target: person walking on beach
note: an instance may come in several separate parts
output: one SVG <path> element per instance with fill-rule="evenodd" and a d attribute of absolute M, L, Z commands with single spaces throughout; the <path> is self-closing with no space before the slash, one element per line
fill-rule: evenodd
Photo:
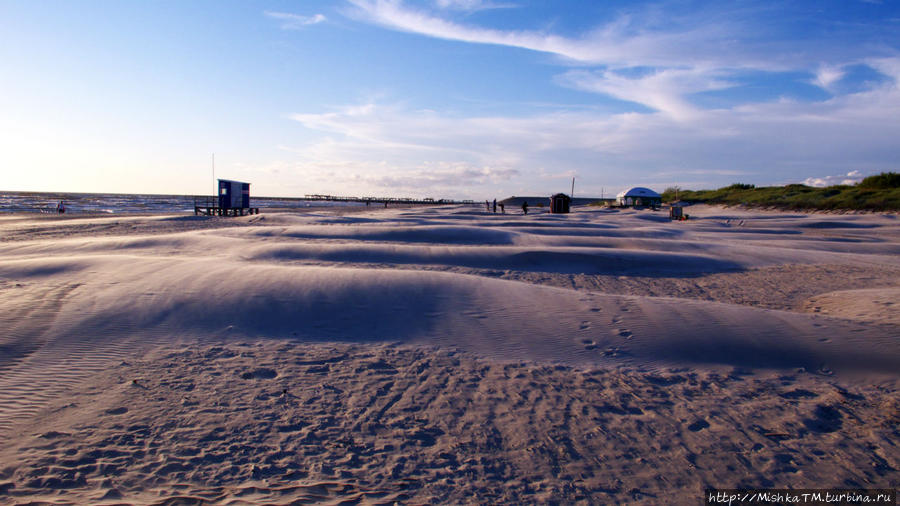
<path fill-rule="evenodd" d="M 500 203 L 501 214 L 505 214 L 505 206 L 503 202 Z"/>
<path fill-rule="evenodd" d="M 527 201 L 524 201 L 522 205 L 523 214 L 526 215 L 527 215 L 528 209 L 528 205 Z"/>
<path fill-rule="evenodd" d="M 490 212 L 490 203 L 487 199 L 485 202 L 486 208 L 486 212 Z"/>
<path fill-rule="evenodd" d="M 495 198 L 493 201 L 493 213 L 495 213 L 496 215 L 497 209 L 497 201 Z"/>
<path fill-rule="evenodd" d="M 57 212 L 61 214 L 64 213 L 65 213 L 65 205 L 63 201 L 60 201 L 57 207 Z"/>

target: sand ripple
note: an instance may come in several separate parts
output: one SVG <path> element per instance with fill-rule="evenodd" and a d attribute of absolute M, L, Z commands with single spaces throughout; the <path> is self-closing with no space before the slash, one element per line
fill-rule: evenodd
<path fill-rule="evenodd" d="M 818 216 L 696 208 L 690 222 L 670 223 L 662 213 L 582 209 L 568 216 L 487 214 L 471 208 L 434 208 L 347 213 L 274 214 L 232 219 L 91 218 L 82 220 L 10 219 L 0 224 L 0 435 L 0 498 L 21 502 L 245 503 L 292 502 L 608 503 L 624 501 L 695 504 L 704 486 L 897 487 L 899 322 L 894 316 L 900 277 L 900 227 L 891 216 Z"/>

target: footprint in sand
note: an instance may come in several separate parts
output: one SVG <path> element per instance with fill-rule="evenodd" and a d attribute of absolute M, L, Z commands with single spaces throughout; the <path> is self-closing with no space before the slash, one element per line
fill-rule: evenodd
<path fill-rule="evenodd" d="M 586 346 L 584 346 L 586 350 L 593 350 L 597 348 L 597 346 L 596 342 L 588 339 L 585 339 L 581 342 Z"/>
<path fill-rule="evenodd" d="M 612 332 L 613 334 L 626 339 L 630 339 L 633 337 L 633 333 L 629 330 L 627 329 L 617 328 L 619 329 L 614 329 Z"/>
<path fill-rule="evenodd" d="M 688 426 L 688 429 L 693 432 L 697 432 L 707 428 L 711 425 L 705 420 L 700 419 Z"/>
<path fill-rule="evenodd" d="M 278 373 L 274 370 L 266 368 L 259 368 L 252 371 L 243 372 L 240 376 L 241 378 L 246 380 L 255 379 L 271 379 L 277 377 Z"/>
<path fill-rule="evenodd" d="M 623 350 L 622 350 L 618 347 L 608 347 L 603 351 L 603 355 L 609 357 L 616 357 L 622 354 L 623 354 Z"/>
<path fill-rule="evenodd" d="M 590 328 L 591 327 L 591 323 L 588 321 L 582 321 L 580 326 L 580 330 L 585 330 Z"/>

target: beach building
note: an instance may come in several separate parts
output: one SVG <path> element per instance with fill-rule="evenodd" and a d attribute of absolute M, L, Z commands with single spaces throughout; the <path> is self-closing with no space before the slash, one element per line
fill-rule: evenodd
<path fill-rule="evenodd" d="M 619 206 L 656 206 L 661 205 L 661 195 L 650 189 L 643 187 L 633 187 L 618 194 L 615 200 Z"/>
<path fill-rule="evenodd" d="M 570 212 L 570 207 L 571 199 L 568 195 L 561 193 L 550 196 L 550 213 L 557 214 L 562 214 Z"/>
<path fill-rule="evenodd" d="M 194 205 L 195 215 L 242 216 L 246 214 L 259 214 L 259 208 L 250 207 L 250 196 L 249 189 L 250 183 L 223 179 L 218 179 L 218 187 L 217 196 L 194 198 Z"/>
<path fill-rule="evenodd" d="M 218 179 L 218 207 L 225 209 L 247 209 L 250 207 L 249 198 L 249 189 L 250 183 L 222 179 Z"/>

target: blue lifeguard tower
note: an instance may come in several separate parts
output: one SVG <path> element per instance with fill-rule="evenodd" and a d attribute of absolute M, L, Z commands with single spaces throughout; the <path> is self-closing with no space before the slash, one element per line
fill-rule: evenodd
<path fill-rule="evenodd" d="M 218 179 L 218 207 L 225 209 L 249 209 L 249 189 L 250 183 L 236 181 L 223 179 Z"/>
<path fill-rule="evenodd" d="M 260 209 L 250 207 L 250 183 L 223 179 L 218 179 L 218 188 L 216 200 L 216 205 L 211 205 L 208 201 L 206 206 L 200 206 L 195 202 L 195 214 L 226 216 L 242 216 L 246 214 L 258 214 Z"/>

